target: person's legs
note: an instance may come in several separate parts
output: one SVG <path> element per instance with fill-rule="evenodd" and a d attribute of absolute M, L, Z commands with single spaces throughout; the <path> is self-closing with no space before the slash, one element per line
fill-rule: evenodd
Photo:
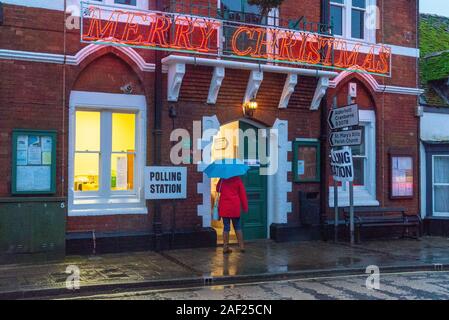
<path fill-rule="evenodd" d="M 243 252 L 245 251 L 244 244 L 243 234 L 241 228 L 240 222 L 240 218 L 233 218 L 232 221 L 235 232 L 238 240 L 240 251 Z"/>
<path fill-rule="evenodd" d="M 224 227 L 223 230 L 223 253 L 230 253 L 231 251 L 229 248 L 229 241 L 230 223 L 230 218 L 226 218 L 224 217 L 222 218 Z"/>

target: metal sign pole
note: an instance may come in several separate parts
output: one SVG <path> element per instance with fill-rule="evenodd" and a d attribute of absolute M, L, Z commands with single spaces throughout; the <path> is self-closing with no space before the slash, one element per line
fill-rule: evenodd
<path fill-rule="evenodd" d="M 337 181 L 333 178 L 334 194 L 334 241 L 337 242 L 338 240 L 338 233 L 339 217 L 338 211 L 339 213 L 338 202 L 338 185 Z M 337 107 L 337 98 L 338 97 L 334 96 L 332 109 L 336 109 Z"/>
<path fill-rule="evenodd" d="M 353 181 L 350 181 L 349 184 L 349 191 L 350 211 L 350 242 L 352 246 L 355 243 L 354 238 L 354 185 Z"/>
<path fill-rule="evenodd" d="M 350 243 L 352 246 L 355 242 L 354 239 L 354 184 L 353 180 L 349 182 L 349 202 L 350 208 L 349 206 L 350 216 Z M 348 104 L 354 103 L 353 102 L 353 97 L 349 93 L 347 99 L 348 100 Z"/>

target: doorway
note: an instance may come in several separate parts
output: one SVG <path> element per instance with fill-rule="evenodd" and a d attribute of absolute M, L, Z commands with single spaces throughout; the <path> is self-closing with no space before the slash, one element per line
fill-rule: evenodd
<path fill-rule="evenodd" d="M 250 168 L 246 175 L 241 177 L 247 193 L 249 213 L 242 213 L 241 218 L 242 227 L 245 240 L 267 239 L 267 176 L 260 173 L 261 165 L 259 150 L 259 144 L 264 137 L 258 133 L 260 126 L 245 119 L 221 125 L 219 133 L 214 138 L 212 148 L 212 160 L 223 158 L 238 158 L 244 161 Z M 212 227 L 217 231 L 217 243 L 222 245 L 223 225 L 221 221 L 212 221 Z M 211 185 L 212 205 L 216 197 L 216 185 L 219 179 L 212 179 Z M 237 243 L 235 232 L 231 227 L 230 238 L 230 243 Z"/>

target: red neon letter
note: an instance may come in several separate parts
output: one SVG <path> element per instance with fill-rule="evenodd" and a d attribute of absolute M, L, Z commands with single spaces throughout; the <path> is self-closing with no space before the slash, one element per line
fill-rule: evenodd
<path fill-rule="evenodd" d="M 350 54 L 348 53 L 350 52 L 347 48 L 347 42 L 343 40 L 341 40 L 337 42 L 341 44 L 339 49 L 340 53 L 339 55 L 339 59 L 335 64 L 335 66 L 343 68 L 348 68 L 357 65 L 358 58 L 359 52 L 361 45 L 360 43 L 356 43 Z"/>
<path fill-rule="evenodd" d="M 167 32 L 171 26 L 171 20 L 167 17 L 163 15 L 158 15 L 160 16 L 156 16 L 155 20 L 151 27 L 149 38 L 149 45 L 156 46 L 160 45 L 162 47 L 169 47 L 169 44 L 167 42 Z M 157 36 L 158 42 L 155 41 Z"/>
<path fill-rule="evenodd" d="M 143 14 L 133 13 L 129 13 L 128 19 L 126 25 L 124 29 L 122 40 L 125 43 L 129 44 L 138 45 L 142 43 L 143 34 L 138 35 L 139 29 L 139 25 L 138 23 L 133 21 L 135 17 L 140 17 L 140 18 L 144 23 L 146 20 L 146 16 Z M 134 39 L 130 39 L 130 34 L 132 33 L 136 36 Z"/>
<path fill-rule="evenodd" d="M 101 8 L 91 7 L 89 9 L 93 11 L 91 21 L 87 35 L 83 35 L 83 40 L 90 41 L 109 38 L 115 38 L 114 36 L 117 28 L 118 20 L 120 15 L 124 13 L 123 11 L 113 11 L 110 16 L 108 21 L 107 21 L 105 26 L 102 25 L 101 10 Z M 98 12 L 98 16 L 94 16 L 97 14 Z"/>
<path fill-rule="evenodd" d="M 234 33 L 232 39 L 232 49 L 234 53 L 240 56 L 245 56 L 249 54 L 253 51 L 253 49 L 250 45 L 245 51 L 241 51 L 237 46 L 238 37 L 239 37 L 241 33 L 245 32 L 248 35 L 249 39 L 253 39 L 254 33 L 254 29 L 251 29 L 247 27 L 239 27 Z"/>
<path fill-rule="evenodd" d="M 293 56 L 292 49 L 296 42 L 293 38 L 295 34 L 295 33 L 291 31 L 287 31 L 283 34 L 286 36 L 281 38 L 280 45 L 279 56 L 281 59 L 285 59 L 290 61 L 293 60 Z"/>
<path fill-rule="evenodd" d="M 182 48 L 189 50 L 193 50 L 194 49 L 190 41 L 189 36 L 193 33 L 194 29 L 193 25 L 192 20 L 187 17 L 181 17 L 177 16 L 175 20 L 176 31 L 175 36 L 174 42 L 172 47 L 181 49 Z"/>
<path fill-rule="evenodd" d="M 219 23 L 216 22 L 216 21 L 204 19 L 204 28 L 203 26 L 199 26 L 202 36 L 201 44 L 200 45 L 197 49 L 199 51 L 204 52 L 208 52 L 210 51 L 209 44 L 209 40 L 212 36 L 213 35 L 215 30 L 219 27 Z M 198 18 L 196 22 L 197 24 L 198 22 Z"/>
<path fill-rule="evenodd" d="M 388 73 L 390 68 L 391 50 L 392 49 L 382 46 L 381 47 L 379 54 L 380 61 L 377 66 L 377 72 L 384 74 Z"/>

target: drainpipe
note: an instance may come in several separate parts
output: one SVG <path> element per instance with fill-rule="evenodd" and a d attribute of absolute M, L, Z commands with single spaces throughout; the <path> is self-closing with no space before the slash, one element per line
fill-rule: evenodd
<path fill-rule="evenodd" d="M 328 200 L 328 188 L 327 165 L 328 161 L 329 161 L 327 156 L 328 152 L 327 148 L 328 138 L 327 109 L 328 93 L 327 92 L 321 101 L 320 110 L 321 110 L 320 121 L 321 121 L 320 128 L 320 151 L 321 155 L 320 172 L 320 182 L 321 180 L 320 189 L 320 214 L 320 224 L 322 235 L 326 232 L 325 228 L 325 221 L 327 216 Z M 329 13 L 330 5 L 329 0 L 321 0 L 321 23 L 327 25 L 329 22 Z"/>
<path fill-rule="evenodd" d="M 161 165 L 161 139 L 162 131 L 161 126 L 163 102 L 163 94 L 162 90 L 163 86 L 162 71 L 162 51 L 158 50 L 153 51 L 155 55 L 154 92 L 154 111 L 153 140 L 153 165 Z M 161 207 L 159 200 L 153 200 L 153 226 L 155 250 L 160 252 L 162 248 L 161 240 L 162 236 L 162 230 Z M 156 10 L 161 11 L 164 9 L 163 0 L 156 0 Z"/>

